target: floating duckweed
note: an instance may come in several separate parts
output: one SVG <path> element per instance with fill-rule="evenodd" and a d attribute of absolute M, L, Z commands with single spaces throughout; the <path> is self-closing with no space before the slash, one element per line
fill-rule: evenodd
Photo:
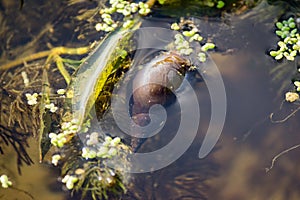
<path fill-rule="evenodd" d="M 79 123 L 79 120 L 77 119 L 72 119 L 71 122 L 71 124 L 76 125 L 80 124 Z"/>
<path fill-rule="evenodd" d="M 57 134 L 53 133 L 49 133 L 49 137 L 51 140 L 51 144 L 60 148 L 64 146 L 64 145 L 67 141 L 67 140 L 64 134 L 61 133 Z"/>
<path fill-rule="evenodd" d="M 132 14 L 133 13 L 136 13 L 138 11 L 139 5 L 135 3 L 131 3 L 130 5 Z"/>
<path fill-rule="evenodd" d="M 7 175 L 4 174 L 0 176 L 0 180 L 2 187 L 3 188 L 7 188 L 11 186 L 12 186 L 12 182 L 10 181 L 9 180 Z"/>
<path fill-rule="evenodd" d="M 279 60 L 283 58 L 283 53 L 281 53 L 276 56 L 275 57 L 276 60 Z"/>
<path fill-rule="evenodd" d="M 68 139 L 66 138 L 71 137 L 77 133 L 79 129 L 78 122 L 79 124 L 79 120 L 75 119 L 73 119 L 69 122 L 63 122 L 61 125 L 61 132 L 57 134 L 55 133 L 49 133 L 49 137 L 51 140 L 51 144 L 60 148 L 64 146 L 65 143 L 67 143 Z"/>
<path fill-rule="evenodd" d="M 106 13 L 105 13 L 100 16 L 104 19 L 111 19 L 111 15 Z"/>
<path fill-rule="evenodd" d="M 276 26 L 278 29 L 282 29 L 283 28 L 283 24 L 280 22 L 278 22 L 277 21 Z"/>
<path fill-rule="evenodd" d="M 66 91 L 65 89 L 58 89 L 57 92 L 57 94 L 62 95 L 64 95 Z"/>
<path fill-rule="evenodd" d="M 121 139 L 118 137 L 115 138 L 111 141 L 110 145 L 113 146 L 113 147 L 118 145 L 119 143 L 120 145 Z"/>
<path fill-rule="evenodd" d="M 100 147 L 97 153 L 97 157 L 101 158 L 105 158 L 105 155 L 106 157 L 108 150 L 109 152 L 109 148 L 105 146 L 101 146 L 103 147 Z"/>
<path fill-rule="evenodd" d="M 277 36 L 281 37 L 282 40 L 277 43 L 277 44 L 279 48 L 277 51 L 272 50 L 269 54 L 276 60 L 280 60 L 283 58 L 285 58 L 290 61 L 294 61 L 294 59 L 297 55 L 298 52 L 300 52 L 300 44 L 299 39 L 300 41 L 300 36 L 297 29 L 295 21 L 293 17 L 291 17 L 287 20 L 283 20 L 282 22 L 278 22 L 275 24 L 278 29 L 275 32 Z"/>
<path fill-rule="evenodd" d="M 51 161 L 54 166 L 57 166 L 58 163 L 61 158 L 61 155 L 57 154 L 56 154 L 52 156 L 52 161 Z"/>
<path fill-rule="evenodd" d="M 123 23 L 122 27 L 123 25 L 123 28 L 128 28 L 135 22 L 132 20 L 127 20 Z"/>
<path fill-rule="evenodd" d="M 179 23 L 175 23 L 171 24 L 171 29 L 174 30 L 179 30 L 180 28 L 178 24 Z"/>
<path fill-rule="evenodd" d="M 203 36 L 202 38 L 198 33 L 196 34 L 189 39 L 189 42 L 191 42 L 195 40 L 200 42 L 201 41 L 203 40 Z"/>
<path fill-rule="evenodd" d="M 188 23 L 190 24 L 185 24 L 185 22 L 180 22 L 180 24 L 176 23 L 171 24 L 171 29 L 173 30 L 177 30 L 182 33 L 178 33 L 174 35 L 175 40 L 174 42 L 176 50 L 178 50 L 181 55 L 183 55 L 187 56 L 192 54 L 194 50 L 189 46 L 194 42 L 201 42 L 204 38 L 199 34 L 199 30 L 197 28 L 193 23 L 189 22 Z M 206 60 L 206 54 L 202 52 L 206 52 L 211 49 L 215 48 L 215 44 L 209 42 L 204 44 L 201 48 L 201 52 L 198 52 L 198 58 L 200 62 L 205 62 Z M 187 25 L 192 29 L 190 30 L 186 30 L 186 25 Z M 185 27 L 183 31 L 181 27 Z"/>
<path fill-rule="evenodd" d="M 100 142 L 99 145 L 100 147 L 96 148 L 98 149 L 86 147 L 85 146 L 82 150 L 82 157 L 86 159 L 92 159 L 97 157 L 100 158 L 110 158 L 116 156 L 118 152 L 119 145 L 121 145 L 121 140 L 119 137 L 115 137 L 114 139 L 106 135 L 105 140 L 102 144 Z M 98 136 L 98 134 L 94 133 L 93 132 L 90 136 L 90 139 Z M 87 145 L 91 144 L 90 140 L 88 140 L 87 143 Z M 97 140 L 98 142 L 98 137 Z"/>
<path fill-rule="evenodd" d="M 208 43 L 204 44 L 201 48 L 201 50 L 205 52 L 211 49 L 214 49 L 215 48 L 215 44 L 211 43 Z"/>
<path fill-rule="evenodd" d="M 300 91 L 300 81 L 295 81 L 294 84 L 296 87 L 296 89 L 299 93 Z"/>
<path fill-rule="evenodd" d="M 91 159 L 96 158 L 97 154 L 97 152 L 93 150 L 89 149 L 91 148 L 85 147 L 83 148 L 82 149 L 82 157 L 86 159 Z"/>
<path fill-rule="evenodd" d="M 187 49 L 182 49 L 180 50 L 180 54 L 185 55 L 190 55 L 193 51 L 193 49 L 189 48 L 185 48 Z"/>
<path fill-rule="evenodd" d="M 132 11 L 132 9 L 130 5 L 128 5 L 124 7 L 122 11 L 122 13 L 125 17 L 130 15 Z"/>
<path fill-rule="evenodd" d="M 101 31 L 102 30 L 102 26 L 104 26 L 100 23 L 97 23 L 95 26 L 96 31 Z"/>
<path fill-rule="evenodd" d="M 182 34 L 187 37 L 191 37 L 195 35 L 196 31 L 192 30 L 190 31 L 183 31 L 183 33 Z"/>
<path fill-rule="evenodd" d="M 117 155 L 117 149 L 115 148 L 110 148 L 108 152 L 106 153 L 110 156 L 108 157 L 112 157 L 116 155 Z"/>
<path fill-rule="evenodd" d="M 205 62 L 206 61 L 206 57 L 205 53 L 201 52 L 198 54 L 198 60 L 199 58 L 200 62 Z"/>
<path fill-rule="evenodd" d="M 33 105 L 37 104 L 37 100 L 38 94 L 36 93 L 31 94 L 27 93 L 24 95 L 26 96 L 28 105 Z"/>
<path fill-rule="evenodd" d="M 74 184 L 78 182 L 79 180 L 77 177 L 69 175 L 67 175 L 62 179 L 62 183 L 65 183 L 67 188 L 68 189 L 70 190 L 74 188 Z"/>
<path fill-rule="evenodd" d="M 113 20 L 111 15 L 115 13 L 117 13 L 122 14 L 125 19 L 124 28 L 128 28 L 128 27 L 133 24 L 126 21 L 126 20 L 131 19 L 133 19 L 133 14 L 137 13 L 137 12 L 141 15 L 146 15 L 151 12 L 149 5 L 143 2 L 135 3 L 131 3 L 127 1 L 121 0 L 115 0 L 113 1 L 109 1 L 111 7 L 102 9 L 100 12 L 101 16 L 102 22 L 95 25 L 95 29 L 98 31 L 102 31 L 109 32 L 113 31 L 117 27 L 117 23 L 119 23 Z"/>
<path fill-rule="evenodd" d="M 102 20 L 108 25 L 111 25 L 115 22 L 110 18 L 106 18 Z"/>
<path fill-rule="evenodd" d="M 139 14 L 144 15 L 148 15 L 146 14 L 150 13 L 151 10 L 149 8 L 148 4 L 147 4 L 143 2 L 139 2 L 139 4 L 138 4 L 140 9 L 139 12 Z"/>
<path fill-rule="evenodd" d="M 225 5 L 226 4 L 222 1 L 218 1 L 216 7 L 219 9 L 223 8 Z"/>
<path fill-rule="evenodd" d="M 46 103 L 45 108 L 50 110 L 50 112 L 55 113 L 57 111 L 58 107 L 55 106 L 54 103 L 49 103 L 51 104 L 47 104 Z"/>

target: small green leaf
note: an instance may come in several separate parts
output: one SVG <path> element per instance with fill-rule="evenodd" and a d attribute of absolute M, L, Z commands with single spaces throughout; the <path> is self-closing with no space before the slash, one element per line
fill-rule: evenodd
<path fill-rule="evenodd" d="M 295 28 L 296 26 L 297 25 L 293 22 L 289 23 L 289 25 L 290 28 Z"/>
<path fill-rule="evenodd" d="M 288 20 L 289 23 L 294 22 L 294 18 L 292 17 L 291 16 Z"/>
<path fill-rule="evenodd" d="M 171 29 L 174 30 L 179 30 L 180 28 L 178 24 L 177 23 L 173 23 L 171 26 Z"/>
<path fill-rule="evenodd" d="M 295 50 L 290 52 L 290 56 L 295 57 L 297 55 L 297 51 Z"/>
<path fill-rule="evenodd" d="M 270 54 L 272 57 L 276 57 L 279 53 L 278 51 L 271 51 Z"/>
<path fill-rule="evenodd" d="M 274 58 L 277 60 L 279 60 L 283 58 L 283 54 L 281 53 Z"/>
<path fill-rule="evenodd" d="M 297 33 L 297 29 L 293 29 L 290 33 L 292 34 L 296 34 Z"/>
<path fill-rule="evenodd" d="M 222 1 L 218 1 L 217 4 L 216 8 L 217 7 L 219 9 L 223 8 L 225 5 L 226 4 Z"/>
<path fill-rule="evenodd" d="M 283 24 L 281 22 L 277 22 L 276 25 L 278 29 L 282 29 L 283 28 Z"/>
<path fill-rule="evenodd" d="M 277 43 L 279 47 L 284 48 L 286 48 L 286 44 L 282 41 L 280 41 Z"/>
<path fill-rule="evenodd" d="M 193 30 L 189 31 L 183 31 L 183 33 L 182 34 L 187 37 L 191 37 L 195 35 L 196 32 Z"/>
<path fill-rule="evenodd" d="M 283 31 L 289 31 L 290 29 L 291 28 L 286 26 L 281 29 Z"/>
<path fill-rule="evenodd" d="M 162 6 L 165 2 L 165 0 L 158 0 L 158 1 Z"/>
<path fill-rule="evenodd" d="M 201 52 L 198 54 L 198 58 L 200 62 L 205 62 L 206 61 L 206 57 L 205 53 Z"/>
<path fill-rule="evenodd" d="M 294 46 L 293 44 L 293 49 L 296 50 L 300 50 L 300 47 L 299 46 L 295 44 Z"/>
<path fill-rule="evenodd" d="M 278 30 L 275 32 L 277 34 L 275 35 L 282 36 L 283 32 Z"/>
<path fill-rule="evenodd" d="M 289 44 L 297 43 L 298 41 L 298 39 L 296 38 L 290 38 L 290 42 L 292 42 Z"/>
<path fill-rule="evenodd" d="M 288 44 L 289 43 L 291 38 L 290 37 L 286 37 L 283 42 L 286 44 Z"/>
<path fill-rule="evenodd" d="M 215 48 L 215 44 L 211 43 L 206 43 L 205 45 L 201 47 L 201 50 L 205 52 L 209 50 L 210 49 L 211 49 Z"/>

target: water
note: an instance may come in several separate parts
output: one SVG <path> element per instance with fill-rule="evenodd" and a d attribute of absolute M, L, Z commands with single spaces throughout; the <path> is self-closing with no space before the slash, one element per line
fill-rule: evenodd
<path fill-rule="evenodd" d="M 207 88 L 204 82 L 196 82 L 193 87 L 196 92 L 200 102 L 201 118 L 197 135 L 192 145 L 181 157 L 169 166 L 154 172 L 134 175 L 128 192 L 122 199 L 227 199 L 252 199 L 299 199 L 299 183 L 300 174 L 298 168 L 299 162 L 297 158 L 300 149 L 296 149 L 280 157 L 275 163 L 273 168 L 267 173 L 265 169 L 270 167 L 272 159 L 279 153 L 295 145 L 300 143 L 299 126 L 297 122 L 299 115 L 297 114 L 284 123 L 272 123 L 269 118 L 270 114 L 274 112 L 274 119 L 282 119 L 296 107 L 285 103 L 281 111 L 280 108 L 285 92 L 291 89 L 289 82 L 295 70 L 294 62 L 283 67 L 289 68 L 288 73 L 281 75 L 282 79 L 274 82 L 270 71 L 282 63 L 276 63 L 265 52 L 275 45 L 278 39 L 273 32 L 274 28 L 273 23 L 280 16 L 276 7 L 266 5 L 261 9 L 255 9 L 240 16 L 230 16 L 225 23 L 217 19 L 211 22 L 203 20 L 195 21 L 203 27 L 203 32 L 211 33 L 212 40 L 218 45 L 218 51 L 210 55 L 220 71 L 224 82 L 227 98 L 227 111 L 225 125 L 221 137 L 212 152 L 206 158 L 198 159 L 199 150 L 208 127 L 210 116 L 210 99 Z M 22 176 L 17 175 L 14 151 L 6 149 L 5 154 L 1 155 L 0 170 L 10 175 L 16 188 L 26 191 L 37 199 L 70 199 L 69 194 L 61 189 L 62 185 L 57 179 L 59 172 L 55 168 L 45 164 L 39 164 L 37 152 L 37 142 L 31 138 L 28 152 L 35 164 L 22 167 Z M 178 126 L 174 126 L 175 123 L 168 122 L 161 135 L 147 140 L 143 145 L 141 150 L 154 149 L 164 145 L 173 137 L 172 133 L 176 132 Z M 0 199 L 31 199 L 25 193 L 11 189 L 6 190 L 0 189 Z M 172 113 L 172 109 L 178 110 L 177 103 L 169 108 L 172 115 L 170 119 L 178 120 L 177 115 Z M 279 92 L 278 97 L 278 90 L 284 83 L 284 90 Z M 188 98 L 183 100 L 188 102 Z"/>

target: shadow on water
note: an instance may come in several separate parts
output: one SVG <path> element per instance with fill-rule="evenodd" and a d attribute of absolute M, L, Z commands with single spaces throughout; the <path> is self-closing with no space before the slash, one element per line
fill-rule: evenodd
<path fill-rule="evenodd" d="M 217 20 L 211 21 L 195 19 L 196 24 L 217 44 L 218 50 L 210 55 L 220 71 L 225 85 L 227 98 L 227 116 L 222 134 L 214 150 L 206 158 L 198 159 L 198 153 L 209 124 L 210 116 L 210 98 L 204 82 L 196 82 L 193 87 L 199 98 L 201 113 L 201 119 L 197 136 L 190 148 L 175 162 L 165 168 L 151 173 L 139 174 L 134 175 L 127 194 L 121 199 L 229 199 L 279 199 L 299 199 L 300 173 L 297 166 L 299 161 L 298 156 L 300 149 L 295 150 L 279 158 L 272 169 L 267 174 L 265 169 L 270 167 L 272 159 L 280 152 L 300 142 L 298 113 L 286 122 L 277 124 L 271 123 L 269 117 L 273 111 L 279 119 L 285 116 L 279 109 L 285 91 L 289 91 L 290 87 L 287 83 L 278 97 L 278 89 L 283 82 L 273 82 L 269 72 L 279 64 L 273 61 L 266 53 L 279 40 L 274 33 L 274 23 L 280 16 L 280 7 L 264 4 L 257 8 L 238 16 L 227 16 L 226 23 Z M 0 167 L 0 173 L 5 172 L 16 175 L 11 177 L 17 187 L 30 193 L 37 199 L 78 199 L 78 197 L 71 198 L 61 190 L 62 186 L 57 179 L 59 172 L 46 164 L 38 164 L 37 145 L 35 140 L 30 139 L 28 153 L 33 159 L 34 165 L 22 167 L 22 176 L 18 176 L 15 165 L 15 156 L 13 152 L 7 151 L 1 156 Z M 140 151 L 152 150 L 161 147 L 171 139 L 178 128 L 175 124 L 179 123 L 178 113 L 179 107 L 176 103 L 168 108 L 169 116 L 168 121 L 162 132 L 148 140 L 144 143 Z M 7 199 L 27 199 L 12 189 L 4 190 L 0 189 L 0 198 Z M 285 65 L 291 70 L 283 76 L 282 80 L 290 80 L 292 72 L 296 69 L 292 63 Z M 184 97 L 184 102 L 188 102 L 188 97 Z M 285 106 L 287 112 L 292 108 Z"/>

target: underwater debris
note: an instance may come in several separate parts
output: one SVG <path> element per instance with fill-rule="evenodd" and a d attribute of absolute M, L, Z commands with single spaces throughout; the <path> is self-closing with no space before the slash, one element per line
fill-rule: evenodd
<path fill-rule="evenodd" d="M 299 94 L 294 92 L 287 92 L 285 95 L 285 100 L 288 102 L 292 102 L 290 103 L 294 102 L 299 99 Z"/>

